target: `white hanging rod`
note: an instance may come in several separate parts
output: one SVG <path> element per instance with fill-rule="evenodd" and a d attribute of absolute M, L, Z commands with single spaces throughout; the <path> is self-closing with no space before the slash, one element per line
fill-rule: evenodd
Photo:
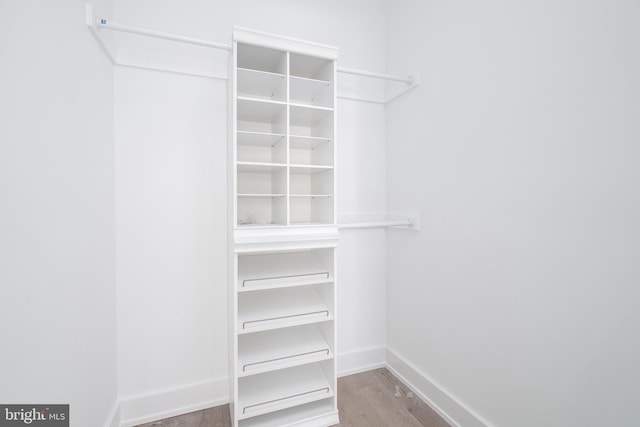
<path fill-rule="evenodd" d="M 387 74 L 366 71 L 349 68 L 342 67 L 338 67 L 336 71 L 343 73 L 375 78 L 393 81 L 403 82 L 409 85 L 413 85 L 415 81 L 414 76 L 411 75 L 407 76 L 399 76 Z"/>
<path fill-rule="evenodd" d="M 217 79 L 225 79 L 224 77 L 185 72 L 174 70 L 165 70 L 157 68 L 138 66 L 131 64 L 123 64 L 118 62 L 98 33 L 99 29 L 103 29 L 141 35 L 190 44 L 224 50 L 230 52 L 232 49 L 231 45 L 193 38 L 171 33 L 116 23 L 103 18 L 96 18 L 93 12 L 93 5 L 87 2 L 86 9 L 86 22 L 92 34 L 113 65 L 118 65 L 179 74 Z M 409 86 L 387 100 L 382 101 L 363 99 L 351 97 L 344 97 L 348 99 L 385 104 L 419 85 L 419 75 L 399 76 L 394 75 L 354 69 L 355 68 L 338 67 L 337 71 L 344 74 L 350 74 L 405 83 Z"/>
<path fill-rule="evenodd" d="M 137 27 L 120 24 L 108 21 L 109 20 L 101 18 L 96 20 L 97 29 L 109 29 L 109 30 L 125 32 L 174 41 L 183 43 L 203 46 L 222 50 L 231 51 L 232 47 L 229 45 L 188 37 L 171 33 L 163 32 Z"/>
<path fill-rule="evenodd" d="M 338 228 L 342 229 L 349 228 L 366 228 L 389 227 L 399 227 L 397 226 L 406 227 L 412 227 L 415 225 L 411 219 L 405 219 L 403 220 L 375 221 L 368 222 L 354 223 L 349 223 L 339 224 Z"/>

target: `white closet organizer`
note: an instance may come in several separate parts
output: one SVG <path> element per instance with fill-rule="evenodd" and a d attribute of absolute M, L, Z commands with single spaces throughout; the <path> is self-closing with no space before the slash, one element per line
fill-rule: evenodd
<path fill-rule="evenodd" d="M 240 42 L 237 36 L 234 43 L 234 147 L 235 153 L 233 166 L 236 171 L 235 217 L 237 226 L 275 226 L 335 224 L 335 102 L 336 96 L 335 73 L 335 55 L 314 56 L 329 49 L 314 44 L 310 54 L 305 54 L 302 42 L 268 44 L 265 40 L 275 38 L 268 36 L 259 40 L 251 36 L 251 42 Z"/>
<path fill-rule="evenodd" d="M 336 254 L 338 231 L 336 223 L 335 139 L 336 69 L 337 50 L 331 47 L 237 28 L 234 32 L 232 70 L 232 119 L 230 228 L 233 232 L 230 261 L 231 352 L 231 414 L 234 427 L 326 427 L 339 423 L 336 390 Z"/>

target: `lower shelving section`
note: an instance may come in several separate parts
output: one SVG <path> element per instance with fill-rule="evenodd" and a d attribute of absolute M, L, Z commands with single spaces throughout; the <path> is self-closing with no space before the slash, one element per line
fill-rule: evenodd
<path fill-rule="evenodd" d="M 249 418 L 329 398 L 334 396 L 333 382 L 328 379 L 333 375 L 332 368 L 329 364 L 317 363 L 240 378 L 238 384 L 238 420 Z"/>
<path fill-rule="evenodd" d="M 239 421 L 239 427 L 292 427 L 296 426 L 315 427 L 320 427 L 339 423 L 338 414 L 334 406 L 334 398 L 330 398 L 286 409 L 252 418 Z"/>
<path fill-rule="evenodd" d="M 278 240 L 268 242 L 268 246 L 244 246 L 264 242 L 263 237 L 278 232 L 256 233 L 254 238 L 245 240 L 238 238 L 234 251 L 233 263 L 234 275 L 232 320 L 234 333 L 231 344 L 233 349 L 231 394 L 233 398 L 230 407 L 233 427 L 326 427 L 339 423 L 336 392 L 336 294 L 337 232 L 326 240 L 324 232 L 307 229 L 291 229 L 279 235 Z"/>

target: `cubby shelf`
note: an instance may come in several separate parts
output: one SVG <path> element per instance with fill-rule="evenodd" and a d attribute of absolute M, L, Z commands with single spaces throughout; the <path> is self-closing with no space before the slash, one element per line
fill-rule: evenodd
<path fill-rule="evenodd" d="M 239 193 L 236 197 L 242 198 L 263 197 L 285 197 L 285 194 L 275 194 L 267 193 L 263 194 L 257 193 L 246 193 L 248 194 L 243 193 Z"/>
<path fill-rule="evenodd" d="M 246 172 L 251 173 L 268 173 L 272 172 L 286 168 L 285 164 L 272 163 L 252 162 L 237 162 L 238 173 Z"/>
<path fill-rule="evenodd" d="M 293 174 L 303 174 L 301 175 L 309 174 L 313 174 L 320 173 L 328 171 L 333 170 L 333 166 L 319 165 L 306 165 L 297 164 L 293 165 L 290 165 L 290 172 Z"/>
<path fill-rule="evenodd" d="M 283 142 L 285 138 L 284 134 L 261 132 L 239 131 L 237 133 L 237 141 L 238 145 L 245 146 L 249 146 L 256 147 L 263 146 L 272 147 L 278 144 Z"/>
<path fill-rule="evenodd" d="M 332 143 L 332 139 L 327 137 L 312 136 L 294 135 L 290 135 L 289 139 L 291 148 L 310 149 L 312 150 L 324 144 Z"/>

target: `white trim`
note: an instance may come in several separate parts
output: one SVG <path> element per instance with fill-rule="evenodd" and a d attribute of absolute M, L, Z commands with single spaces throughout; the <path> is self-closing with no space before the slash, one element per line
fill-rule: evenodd
<path fill-rule="evenodd" d="M 288 37 L 241 27 L 234 27 L 233 34 L 233 41 L 238 42 L 261 46 L 273 49 L 281 50 L 315 56 L 331 60 L 338 60 L 338 47 L 312 42 L 296 38 Z"/>
<path fill-rule="evenodd" d="M 338 354 L 337 360 L 338 370 L 338 377 L 350 375 L 385 367 L 385 352 L 386 348 L 383 345 L 378 347 L 372 347 Z"/>
<path fill-rule="evenodd" d="M 154 392 L 125 397 L 120 400 L 121 427 L 130 427 L 217 406 L 229 403 L 228 388 L 228 378 L 223 378 L 196 383 Z"/>
<path fill-rule="evenodd" d="M 492 425 L 471 410 L 456 397 L 445 389 L 408 361 L 387 347 L 386 352 L 386 366 L 388 370 L 407 386 L 445 420 L 454 427 L 492 427 Z"/>
<path fill-rule="evenodd" d="M 338 354 L 337 358 L 338 370 L 338 378 L 385 367 L 453 427 L 493 427 L 490 423 L 470 409 L 456 397 L 407 360 L 385 346 L 366 348 Z M 119 403 L 115 403 L 105 423 L 105 427 L 133 427 L 137 425 L 172 417 L 229 403 L 228 377 L 122 398 Z"/>
<path fill-rule="evenodd" d="M 120 425 L 120 406 L 118 401 L 115 401 L 107 417 L 107 419 L 104 425 L 106 427 L 119 427 Z"/>

